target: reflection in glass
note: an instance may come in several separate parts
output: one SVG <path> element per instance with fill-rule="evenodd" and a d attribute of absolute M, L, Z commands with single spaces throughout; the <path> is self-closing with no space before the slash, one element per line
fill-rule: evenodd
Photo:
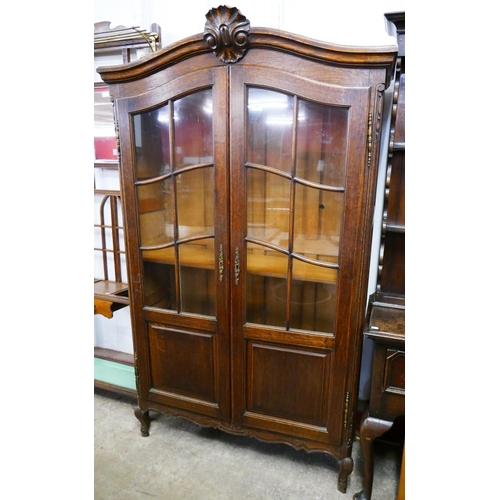
<path fill-rule="evenodd" d="M 297 154 L 296 176 L 305 180 L 327 185 L 340 187 L 344 185 L 347 143 L 348 109 L 332 107 L 310 102 L 300 99 L 298 111 Z"/>
<path fill-rule="evenodd" d="M 175 133 L 175 169 L 177 170 L 188 165 L 213 162 L 213 137 L 212 124 L 213 106 L 212 91 L 210 89 L 186 96 L 174 102 L 174 116 L 173 114 Z"/>
<path fill-rule="evenodd" d="M 215 289 L 215 263 L 213 238 L 193 241 L 195 242 L 179 244 L 180 276 L 181 300 L 181 312 L 184 312 L 214 316 L 216 312 Z"/>
<path fill-rule="evenodd" d="M 254 169 L 248 169 L 247 182 L 247 224 L 248 228 L 247 233 L 249 237 L 266 241 L 287 249 L 288 245 L 290 202 L 290 181 L 277 175 Z"/>
<path fill-rule="evenodd" d="M 249 88 L 247 108 L 248 113 L 247 128 L 247 162 L 270 166 L 288 173 L 291 173 L 292 157 L 293 107 L 293 97 L 278 92 L 255 88 Z"/>
<path fill-rule="evenodd" d="M 170 173 L 170 140 L 169 136 L 170 110 L 169 103 L 157 109 L 134 116 L 135 159 L 136 163 L 136 179 L 141 180 L 156 177 Z"/>
<path fill-rule="evenodd" d="M 318 189 L 297 183 L 295 197 L 294 234 L 293 251 L 310 258 L 330 262 L 337 262 L 342 217 L 343 213 L 343 193 Z"/>
<path fill-rule="evenodd" d="M 203 234 L 212 234 L 214 231 L 214 171 L 213 167 L 204 167 L 182 173 L 176 176 L 178 223 L 180 239 Z"/>
<path fill-rule="evenodd" d="M 291 320 L 290 327 L 296 329 L 320 331 L 329 333 L 333 332 L 336 290 L 337 269 L 329 269 L 303 262 L 294 259 L 291 299 Z"/>

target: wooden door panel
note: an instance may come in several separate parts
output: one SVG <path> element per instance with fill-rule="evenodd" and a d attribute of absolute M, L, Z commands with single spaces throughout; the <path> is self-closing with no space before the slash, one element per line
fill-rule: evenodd
<path fill-rule="evenodd" d="M 133 279 L 131 285 L 135 343 L 137 351 L 137 367 L 140 374 L 139 401 L 146 408 L 149 401 L 163 405 L 228 420 L 230 416 L 230 376 L 229 287 L 227 278 L 228 232 L 227 148 L 227 68 L 209 68 L 196 73 L 165 80 L 160 86 L 135 96 L 117 99 L 116 106 L 123 135 L 133 138 L 122 149 L 125 208 L 128 230 L 129 265 Z"/>
<path fill-rule="evenodd" d="M 323 427 L 327 427 L 327 399 L 329 379 L 329 364 L 330 352 L 324 352 L 292 348 L 253 342 L 249 342 L 247 346 L 247 409 L 251 412 L 267 414 L 292 421 L 297 421 Z"/>
<path fill-rule="evenodd" d="M 230 77 L 231 133 L 231 192 L 244 194 L 231 198 L 231 245 L 233 262 L 238 260 L 238 280 L 232 280 L 233 392 L 233 420 L 252 427 L 324 442 L 334 446 L 340 444 L 346 431 L 345 410 L 358 382 L 347 373 L 361 330 L 363 313 L 353 314 L 351 308 L 345 313 L 344 297 L 358 297 L 361 291 L 364 235 L 360 234 L 366 212 L 363 195 L 367 181 L 369 89 L 343 87 L 273 70 L 240 67 L 231 67 Z M 349 304 L 358 311 L 359 304 Z"/>
<path fill-rule="evenodd" d="M 400 393 L 404 393 L 405 389 L 405 352 L 397 349 L 387 349 L 386 358 L 386 366 L 384 376 L 384 390 L 388 392 Z"/>
<path fill-rule="evenodd" d="M 217 400 L 215 392 L 215 355 L 216 343 L 213 335 L 206 333 L 195 332 L 169 328 L 163 325 L 149 324 L 149 334 L 151 366 L 151 390 L 183 395 L 212 402 Z"/>
<path fill-rule="evenodd" d="M 405 352 L 397 346 L 380 341 L 376 341 L 374 352 L 374 366 L 381 368 L 373 373 L 373 377 L 370 404 L 370 414 L 379 418 L 390 420 L 392 419 L 391 415 L 403 415 L 405 410 Z"/>

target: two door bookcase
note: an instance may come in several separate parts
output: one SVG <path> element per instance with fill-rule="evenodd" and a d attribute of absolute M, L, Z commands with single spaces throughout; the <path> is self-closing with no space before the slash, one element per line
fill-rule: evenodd
<path fill-rule="evenodd" d="M 344 491 L 353 466 L 351 456 L 363 322 L 365 312 L 375 184 L 378 162 L 383 94 L 392 73 L 397 47 L 347 48 L 319 42 L 277 30 L 252 27 L 239 9 L 221 6 L 208 12 L 204 32 L 177 42 L 132 64 L 97 68 L 113 97 L 119 135 L 122 190 L 138 395 L 137 415 L 143 435 L 149 435 L 151 410 L 188 418 L 200 424 L 302 449 L 329 453 L 340 461 L 338 489 Z"/>

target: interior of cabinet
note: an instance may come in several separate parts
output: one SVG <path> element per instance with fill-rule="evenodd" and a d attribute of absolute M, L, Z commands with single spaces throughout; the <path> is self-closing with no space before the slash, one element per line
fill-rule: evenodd
<path fill-rule="evenodd" d="M 293 262 L 291 291 L 295 323 L 299 329 L 310 328 L 314 317 L 324 317 L 324 324 L 333 324 L 331 313 L 316 314 L 315 308 L 324 301 L 333 301 L 335 296 L 345 181 L 348 110 L 342 107 L 326 106 L 267 89 L 250 87 L 246 96 L 248 113 L 246 163 L 246 189 L 247 217 L 246 258 L 248 307 L 247 315 L 250 322 L 262 322 L 254 306 L 262 297 L 280 311 L 286 305 L 290 258 Z M 178 309 L 174 289 L 168 287 L 178 262 L 182 283 L 182 310 L 215 316 L 214 301 L 200 301 L 199 297 L 214 297 L 217 252 L 214 248 L 214 186 L 213 140 L 211 115 L 213 108 L 211 91 L 206 89 L 166 103 L 161 107 L 134 116 L 135 159 L 137 163 L 136 186 L 143 266 L 146 277 L 145 302 L 150 307 Z M 190 304 L 207 303 L 203 307 L 191 308 Z M 282 322 L 266 318 L 271 324 Z"/>

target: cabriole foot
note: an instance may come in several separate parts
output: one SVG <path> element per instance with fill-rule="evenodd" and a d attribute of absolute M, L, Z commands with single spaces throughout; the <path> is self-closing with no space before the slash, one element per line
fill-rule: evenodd
<path fill-rule="evenodd" d="M 337 487 L 340 492 L 346 493 L 348 476 L 350 475 L 353 470 L 353 461 L 351 457 L 347 457 L 340 461 L 340 465 L 338 479 L 338 485 Z"/>
<path fill-rule="evenodd" d="M 144 438 L 145 437 L 149 436 L 150 421 L 149 414 L 149 410 L 144 411 L 138 406 L 137 405 L 134 409 L 134 413 L 137 419 L 140 421 L 141 425 L 141 434 Z"/>

